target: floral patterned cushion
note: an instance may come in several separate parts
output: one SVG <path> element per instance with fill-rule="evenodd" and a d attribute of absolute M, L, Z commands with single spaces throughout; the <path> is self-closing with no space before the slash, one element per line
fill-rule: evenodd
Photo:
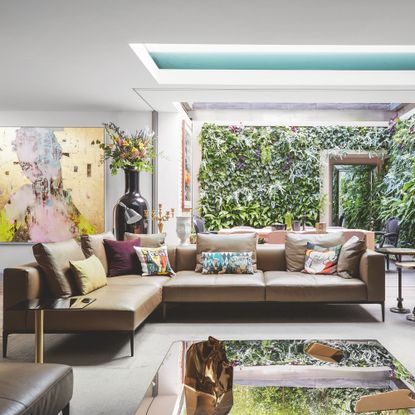
<path fill-rule="evenodd" d="M 339 255 L 341 249 L 341 245 L 330 247 L 324 247 L 308 242 L 306 252 L 305 259 L 305 263 L 303 272 L 311 274 L 335 274 L 337 270 L 337 266 Z"/>
<path fill-rule="evenodd" d="M 174 276 L 175 274 L 171 266 L 169 261 L 167 247 L 165 246 L 156 248 L 134 247 L 140 261 L 142 269 L 142 276 Z"/>
<path fill-rule="evenodd" d="M 252 252 L 202 252 L 202 263 L 203 265 L 202 274 L 254 274 Z"/>

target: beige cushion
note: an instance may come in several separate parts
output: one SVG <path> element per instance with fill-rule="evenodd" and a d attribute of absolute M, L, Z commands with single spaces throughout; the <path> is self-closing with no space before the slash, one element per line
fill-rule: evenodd
<path fill-rule="evenodd" d="M 144 286 L 148 285 L 160 288 L 168 281 L 170 280 L 170 277 L 154 276 L 148 277 L 144 277 L 136 275 L 125 275 L 121 276 L 112 277 L 109 279 L 111 285 L 119 285 L 126 286 L 130 285 L 135 286 Z"/>
<path fill-rule="evenodd" d="M 367 248 L 365 240 L 360 240 L 357 236 L 353 236 L 347 241 L 343 245 L 341 249 L 338 261 L 337 267 L 337 271 L 338 275 L 344 278 L 359 278 L 359 269 L 361 257 L 365 253 Z"/>
<path fill-rule="evenodd" d="M 150 248 L 154 248 L 159 247 L 165 244 L 166 233 L 150 234 L 140 234 L 128 233 L 127 231 L 124 235 L 124 240 L 127 240 L 140 239 L 140 246 Z"/>
<path fill-rule="evenodd" d="M 197 252 L 195 244 L 190 244 L 188 245 L 181 245 L 177 246 L 176 251 L 176 262 L 174 270 L 176 271 L 190 270 L 194 271 L 196 267 L 196 258 Z"/>
<path fill-rule="evenodd" d="M 323 247 L 330 247 L 343 244 L 343 233 L 341 232 L 322 234 L 298 234 L 289 232 L 286 236 L 285 253 L 286 257 L 287 271 L 294 272 L 301 271 L 304 269 L 305 255 L 307 243 L 308 241 Z"/>
<path fill-rule="evenodd" d="M 181 271 L 163 285 L 163 301 L 168 302 L 246 302 L 250 301 L 255 302 L 265 300 L 265 287 L 263 274 L 260 270 L 253 274 L 238 275 L 236 274 L 204 275 L 195 271 Z"/>
<path fill-rule="evenodd" d="M 266 301 L 294 302 L 316 302 L 367 301 L 367 292 L 366 285 L 361 279 L 345 279 L 335 275 L 316 275 L 306 274 L 299 272 L 275 271 L 269 271 L 264 273 L 266 288 Z"/>
<path fill-rule="evenodd" d="M 285 271 L 286 269 L 285 246 L 282 244 L 259 244 L 257 247 L 257 269 L 264 271 L 278 270 Z"/>
<path fill-rule="evenodd" d="M 84 253 L 87 258 L 94 255 L 100 260 L 104 268 L 106 275 L 108 272 L 108 264 L 105 250 L 103 242 L 104 239 L 115 240 L 114 236 L 110 231 L 105 233 L 98 234 L 92 235 L 81 235 L 81 243 L 82 249 Z"/>
<path fill-rule="evenodd" d="M 39 243 L 33 246 L 33 253 L 38 263 L 45 273 L 51 293 L 56 297 L 64 297 L 74 295 L 78 293 L 74 278 L 70 266 L 69 260 L 77 261 L 85 258 L 82 249 L 74 239 L 71 239 L 66 241 L 53 243 Z"/>
<path fill-rule="evenodd" d="M 197 243 L 196 271 L 201 272 L 203 268 L 202 252 L 252 252 L 252 259 L 254 270 L 256 270 L 257 254 L 256 256 L 257 242 L 257 237 L 255 233 L 225 235 L 211 234 L 203 234 L 199 233 L 197 236 Z"/>
<path fill-rule="evenodd" d="M 84 295 L 104 286 L 107 285 L 107 280 L 106 273 L 102 264 L 98 258 L 94 254 L 88 258 L 78 261 L 70 261 L 70 265 L 74 275 L 75 280 L 77 284 L 81 295 Z"/>

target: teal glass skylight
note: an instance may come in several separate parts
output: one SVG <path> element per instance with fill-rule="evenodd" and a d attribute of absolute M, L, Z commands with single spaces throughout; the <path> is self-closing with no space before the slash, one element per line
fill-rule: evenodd
<path fill-rule="evenodd" d="M 165 70 L 282 70 L 327 70 L 338 71 L 342 70 L 353 71 L 406 71 L 415 70 L 415 52 L 412 48 L 364 47 L 318 47 L 314 50 L 310 47 L 292 47 L 292 51 L 287 47 L 280 48 L 248 46 L 244 48 L 237 45 L 232 50 L 232 45 L 221 46 L 209 45 L 191 45 L 187 48 L 182 45 L 148 45 L 147 50 L 158 68 Z"/>

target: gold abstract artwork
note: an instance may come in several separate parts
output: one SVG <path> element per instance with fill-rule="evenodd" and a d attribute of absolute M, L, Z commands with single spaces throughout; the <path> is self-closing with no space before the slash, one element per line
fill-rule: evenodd
<path fill-rule="evenodd" d="M 94 140 L 104 141 L 104 128 L 44 128 L 8 127 L 0 129 L 0 242 L 52 242 L 65 240 L 86 233 L 98 233 L 103 231 L 105 226 L 104 189 L 104 167 L 101 162 L 102 153 L 100 149 L 90 144 Z"/>

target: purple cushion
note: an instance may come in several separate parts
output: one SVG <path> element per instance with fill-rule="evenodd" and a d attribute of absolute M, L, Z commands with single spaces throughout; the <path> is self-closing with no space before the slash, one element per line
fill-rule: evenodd
<path fill-rule="evenodd" d="M 140 239 L 138 239 L 127 241 L 120 241 L 105 239 L 103 239 L 104 245 L 108 263 L 108 277 L 131 274 L 141 274 L 142 272 L 140 262 L 134 249 L 134 247 L 140 246 Z"/>

